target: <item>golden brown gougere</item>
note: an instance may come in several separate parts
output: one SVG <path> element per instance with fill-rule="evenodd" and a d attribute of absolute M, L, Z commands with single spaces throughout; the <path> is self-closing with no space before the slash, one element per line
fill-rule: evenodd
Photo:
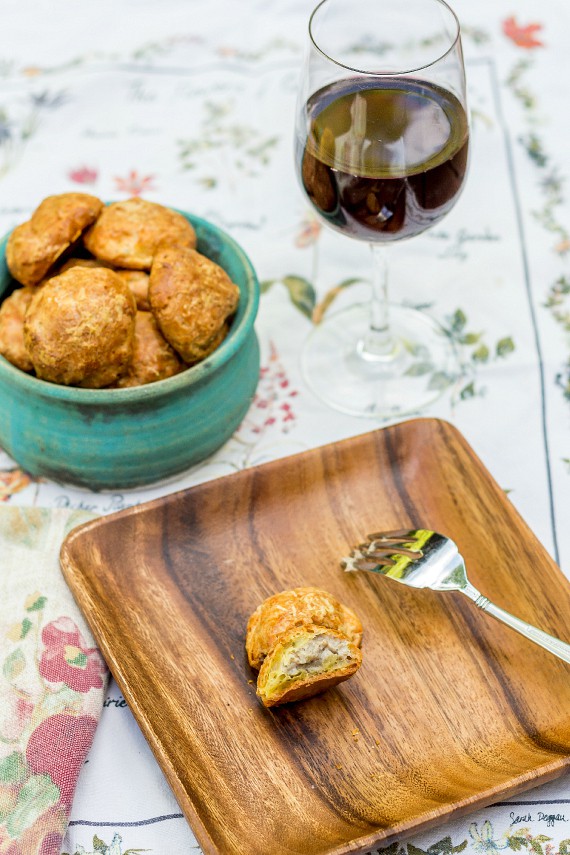
<path fill-rule="evenodd" d="M 15 228 L 9 237 L 6 248 L 6 261 L 11 274 L 17 281 L 26 286 L 34 286 L 41 282 L 53 265 L 67 249 L 81 237 L 84 231 L 97 219 L 104 205 L 97 197 L 82 193 L 67 193 L 46 197 L 34 212 L 29 220 Z"/>
<path fill-rule="evenodd" d="M 0 354 L 19 369 L 48 382 L 79 387 L 116 389 L 143 385 L 170 378 L 212 354 L 227 337 L 241 292 L 221 267 L 195 249 L 197 237 L 191 222 L 182 214 L 160 204 L 137 198 L 106 205 L 90 194 L 68 193 L 44 198 L 28 221 L 16 227 L 7 241 L 6 258 L 11 274 L 20 285 L 0 304 Z"/>
<path fill-rule="evenodd" d="M 352 676 L 361 665 L 362 625 L 356 614 L 326 591 L 313 587 L 299 587 L 271 596 L 262 603 L 251 616 L 248 622 L 246 637 L 246 649 L 250 665 L 258 670 L 257 693 L 264 705 L 268 707 L 312 696 Z"/>

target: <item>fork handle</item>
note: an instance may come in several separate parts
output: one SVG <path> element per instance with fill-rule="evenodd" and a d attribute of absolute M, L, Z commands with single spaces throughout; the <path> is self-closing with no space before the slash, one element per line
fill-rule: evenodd
<path fill-rule="evenodd" d="M 570 645 L 555 637 L 514 616 L 490 601 L 470 585 L 466 588 L 461 589 L 464 594 L 474 601 L 475 605 L 484 612 L 501 621 L 519 633 L 564 661 L 570 664 Z"/>

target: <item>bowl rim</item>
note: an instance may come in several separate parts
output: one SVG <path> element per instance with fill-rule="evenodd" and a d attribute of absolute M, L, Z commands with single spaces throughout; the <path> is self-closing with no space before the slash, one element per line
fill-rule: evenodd
<path fill-rule="evenodd" d="M 260 286 L 254 266 L 242 247 L 224 229 L 205 219 L 184 210 L 168 206 L 184 216 L 196 230 L 201 228 L 205 231 L 222 237 L 224 243 L 230 247 L 243 266 L 246 276 L 246 288 L 240 293 L 248 295 L 242 315 L 239 309 L 227 336 L 215 351 L 203 360 L 171 377 L 134 387 L 95 389 L 52 383 L 33 376 L 16 367 L 0 355 L 0 376 L 15 384 L 20 384 L 22 388 L 48 398 L 72 402 L 83 405 L 111 403 L 128 404 L 162 396 L 197 385 L 215 373 L 240 350 L 252 330 L 259 306 Z M 5 247 L 11 231 L 0 237 L 0 261 L 5 262 Z"/>

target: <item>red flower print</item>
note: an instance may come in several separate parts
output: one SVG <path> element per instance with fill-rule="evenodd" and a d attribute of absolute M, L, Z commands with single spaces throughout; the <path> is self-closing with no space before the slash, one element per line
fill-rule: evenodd
<path fill-rule="evenodd" d="M 103 686 L 102 678 L 106 671 L 106 666 L 96 648 L 88 648 L 75 623 L 69 617 L 61 617 L 45 626 L 42 632 L 42 641 L 45 647 L 39 665 L 40 674 L 47 680 L 54 683 L 63 682 L 71 689 L 86 693 L 92 688 L 99 688 Z"/>
<path fill-rule="evenodd" d="M 503 31 L 504 35 L 511 39 L 517 46 L 528 49 L 544 46 L 542 41 L 536 38 L 536 34 L 544 28 L 538 23 L 531 23 L 525 26 L 518 25 L 514 16 L 511 16 L 503 22 Z"/>
<path fill-rule="evenodd" d="M 288 433 L 295 425 L 297 419 L 289 399 L 296 397 L 299 392 L 292 388 L 274 343 L 270 341 L 270 349 L 268 365 L 262 366 L 260 370 L 260 382 L 252 404 L 252 408 L 240 426 L 238 434 L 242 441 L 248 441 L 248 436 L 256 442 L 267 429 L 277 425 L 283 433 Z"/>
<path fill-rule="evenodd" d="M 79 184 L 86 184 L 90 185 L 96 183 L 98 176 L 98 170 L 85 166 L 68 171 L 68 178 L 72 181 Z"/>
<path fill-rule="evenodd" d="M 60 790 L 62 804 L 69 810 L 80 771 L 92 743 L 97 723 L 95 718 L 88 715 L 80 716 L 66 715 L 61 713 L 49 717 L 40 723 L 30 736 L 26 750 L 26 759 L 29 767 L 33 774 L 48 774 Z"/>
<path fill-rule="evenodd" d="M 144 176 L 140 176 L 136 170 L 131 170 L 126 178 L 116 177 L 114 178 L 117 190 L 125 193 L 131 196 L 139 196 L 146 191 L 152 191 L 156 188 L 152 186 L 155 176 L 151 175 Z"/>

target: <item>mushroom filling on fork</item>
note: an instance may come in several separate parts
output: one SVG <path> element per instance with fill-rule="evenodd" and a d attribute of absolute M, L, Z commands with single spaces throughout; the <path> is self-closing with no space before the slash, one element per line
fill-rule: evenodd
<path fill-rule="evenodd" d="M 405 577 L 412 569 L 411 564 L 424 556 L 434 545 L 434 539 L 443 537 L 429 530 L 418 529 L 418 530 L 397 531 L 385 533 L 379 532 L 373 533 L 367 536 L 367 542 L 359 545 L 353 549 L 348 557 L 342 559 L 341 566 L 348 571 L 364 570 L 379 573 L 395 578 Z"/>
<path fill-rule="evenodd" d="M 382 575 L 414 588 L 429 588 L 438 592 L 458 591 L 473 601 L 478 608 L 506 624 L 517 632 L 570 664 L 570 645 L 518 618 L 491 602 L 474 587 L 468 579 L 464 560 L 453 540 L 446 536 L 427 529 L 416 529 L 373 533 L 367 537 L 367 541 L 354 548 L 349 555 L 341 560 L 341 567 L 347 571 L 367 571 Z"/>

